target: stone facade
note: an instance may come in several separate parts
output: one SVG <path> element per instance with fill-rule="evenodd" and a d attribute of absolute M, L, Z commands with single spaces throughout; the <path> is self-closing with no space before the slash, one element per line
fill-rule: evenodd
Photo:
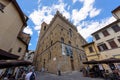
<path fill-rule="evenodd" d="M 26 53 L 26 54 L 24 58 L 24 60 L 28 61 L 33 62 L 34 55 L 34 51 L 30 50 Z"/>
<path fill-rule="evenodd" d="M 57 11 L 57 12 L 52 20 L 49 25 L 44 22 L 42 23 L 41 28 L 40 34 L 37 46 L 35 53 L 35 63 L 37 70 L 41 70 L 43 68 L 49 72 L 54 73 L 56 74 L 59 69 L 62 72 L 69 72 L 75 70 L 79 71 L 83 66 L 82 61 L 86 61 L 86 57 L 84 53 L 83 48 L 80 46 L 87 43 L 86 42 L 83 38 L 77 31 L 76 27 L 73 25 L 64 17 Z"/>

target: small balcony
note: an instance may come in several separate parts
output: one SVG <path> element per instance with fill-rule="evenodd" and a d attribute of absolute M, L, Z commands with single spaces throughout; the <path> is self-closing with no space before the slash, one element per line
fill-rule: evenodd
<path fill-rule="evenodd" d="M 18 39 L 19 39 L 24 43 L 27 45 L 28 45 L 31 37 L 30 36 L 30 35 L 23 32 L 20 32 L 18 35 Z"/>

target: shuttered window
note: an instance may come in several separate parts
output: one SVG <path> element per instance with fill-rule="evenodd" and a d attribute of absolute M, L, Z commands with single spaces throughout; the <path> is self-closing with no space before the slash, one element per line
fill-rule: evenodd
<path fill-rule="evenodd" d="M 114 40 L 112 40 L 108 42 L 112 49 L 113 48 L 117 48 L 118 47 Z"/>
<path fill-rule="evenodd" d="M 120 37 L 118 40 L 120 44 Z"/>
<path fill-rule="evenodd" d="M 102 32 L 105 37 L 109 35 L 108 31 L 106 30 L 102 31 Z"/>
<path fill-rule="evenodd" d="M 100 38 L 98 34 L 95 35 L 96 40 L 99 40 Z"/>
<path fill-rule="evenodd" d="M 21 52 L 22 49 L 23 48 L 19 47 L 18 52 Z"/>
<path fill-rule="evenodd" d="M 97 46 L 99 50 L 99 51 L 103 51 L 108 49 L 105 43 L 101 44 Z"/>
<path fill-rule="evenodd" d="M 115 25 L 111 27 L 113 28 L 112 29 L 116 32 L 120 31 L 120 26 L 116 25 Z"/>
<path fill-rule="evenodd" d="M 93 48 L 91 47 L 89 47 L 89 49 L 90 53 L 94 52 Z"/>

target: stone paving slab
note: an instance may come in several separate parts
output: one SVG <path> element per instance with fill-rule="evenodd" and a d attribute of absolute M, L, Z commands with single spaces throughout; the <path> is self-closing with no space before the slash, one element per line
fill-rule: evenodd
<path fill-rule="evenodd" d="M 78 72 L 74 72 L 67 74 L 63 74 L 60 76 L 53 74 L 42 72 L 36 72 L 37 78 L 37 80 L 103 80 L 105 79 L 94 78 L 84 77 L 83 78 L 82 73 Z"/>

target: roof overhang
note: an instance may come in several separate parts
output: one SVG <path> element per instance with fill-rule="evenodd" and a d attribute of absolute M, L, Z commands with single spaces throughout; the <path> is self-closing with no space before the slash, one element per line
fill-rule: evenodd
<path fill-rule="evenodd" d="M 94 42 L 89 42 L 91 43 L 88 43 L 84 45 L 81 46 L 84 47 L 85 47 L 89 45 L 94 44 Z"/>
<path fill-rule="evenodd" d="M 120 63 L 120 59 L 116 58 L 107 58 L 109 59 L 104 59 L 99 61 L 91 60 L 92 61 L 83 62 L 83 64 L 103 64 L 116 63 Z"/>
<path fill-rule="evenodd" d="M 17 55 L 15 55 L 5 51 L 1 49 L 0 50 L 0 60 L 9 60 L 18 59 L 20 57 Z"/>
<path fill-rule="evenodd" d="M 105 29 L 110 27 L 118 23 L 119 21 L 120 23 L 120 19 L 117 20 L 111 23 L 100 29 L 91 34 L 91 35 L 95 35 L 97 33 L 103 31 L 101 30 L 105 30 Z"/>
<path fill-rule="evenodd" d="M 33 64 L 32 63 L 28 61 L 19 60 L 9 61 L 5 61 L 1 60 L 0 63 L 0 69 L 13 67 L 26 66 Z"/>
<path fill-rule="evenodd" d="M 112 13 L 114 13 L 120 10 L 120 6 L 117 7 L 117 8 L 112 11 Z"/>

